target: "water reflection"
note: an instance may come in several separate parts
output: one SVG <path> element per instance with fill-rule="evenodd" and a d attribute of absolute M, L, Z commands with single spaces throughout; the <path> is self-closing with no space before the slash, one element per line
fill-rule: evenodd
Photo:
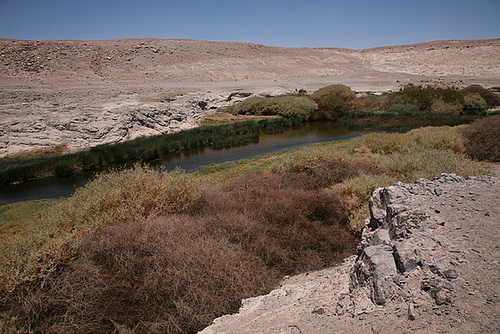
<path fill-rule="evenodd" d="M 336 140 L 345 140 L 360 136 L 365 132 L 355 132 L 336 126 L 332 121 L 306 123 L 300 126 L 286 129 L 282 133 L 270 134 L 262 134 L 257 142 L 233 148 L 202 148 L 194 149 L 181 153 L 173 154 L 162 160 L 152 163 L 163 166 L 168 170 L 172 170 L 178 167 L 190 171 L 206 165 L 250 158 L 261 154 L 270 153 L 314 143 L 325 142 Z M 51 199 L 70 196 L 76 189 L 89 181 L 94 174 L 89 173 L 67 178 L 52 178 L 30 182 L 23 184 L 5 187 L 0 187 L 0 205 L 29 200 L 42 199 Z"/>

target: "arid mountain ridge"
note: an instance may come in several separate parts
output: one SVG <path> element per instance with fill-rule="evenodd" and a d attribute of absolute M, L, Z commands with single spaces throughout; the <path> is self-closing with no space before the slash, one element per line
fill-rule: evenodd
<path fill-rule="evenodd" d="M 379 91 L 394 90 L 407 83 L 436 83 L 459 86 L 477 83 L 487 87 L 500 86 L 500 39 L 459 41 L 441 41 L 359 50 L 336 48 L 286 48 L 239 42 L 220 42 L 173 39 L 132 39 L 97 41 L 32 41 L 0 39 L 0 157 L 61 145 L 65 145 L 72 151 L 99 144 L 127 140 L 139 136 L 172 132 L 195 126 L 211 110 L 233 103 L 238 99 L 227 99 L 231 93 L 243 91 L 258 95 L 273 95 L 303 89 L 310 91 L 332 83 L 343 83 L 358 91 Z M 199 106 L 200 101 L 206 102 L 206 111 Z"/>

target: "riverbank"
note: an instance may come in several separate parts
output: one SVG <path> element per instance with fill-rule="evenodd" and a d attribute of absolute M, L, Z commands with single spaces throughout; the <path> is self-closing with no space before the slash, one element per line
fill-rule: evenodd
<path fill-rule="evenodd" d="M 66 154 L 50 152 L 46 154 L 30 155 L 26 157 L 10 158 L 5 158 L 0 161 L 0 186 L 5 186 L 53 176 L 62 177 L 68 177 L 85 172 L 110 169 L 125 164 L 157 160 L 170 154 L 182 152 L 201 147 L 232 147 L 258 141 L 260 133 L 282 131 L 285 127 L 300 124 L 300 120 L 280 118 L 263 118 L 256 120 L 247 120 L 228 122 L 212 125 L 207 125 L 171 134 L 143 137 L 121 143 L 97 146 L 81 152 Z"/>
<path fill-rule="evenodd" d="M 172 153 L 177 153 L 200 147 L 230 147 L 258 141 L 260 133 L 283 131 L 284 128 L 310 121 L 338 119 L 339 123 L 351 127 L 371 127 L 372 129 L 398 131 L 425 126 L 457 125 L 467 123 L 495 113 L 494 109 L 500 104 L 500 97 L 495 92 L 477 85 L 469 86 L 460 90 L 447 88 L 407 85 L 398 92 L 379 95 L 366 93 L 359 97 L 350 87 L 338 83 L 320 88 L 309 95 L 303 91 L 275 97 L 251 97 L 223 109 L 235 115 L 244 115 L 243 119 L 252 118 L 245 121 L 222 122 L 214 125 L 204 125 L 191 129 L 169 134 L 143 137 L 120 143 L 100 145 L 75 153 L 66 154 L 60 149 L 13 158 L 0 159 L 0 187 L 48 177 L 68 177 L 84 172 L 99 170 L 123 164 L 156 160 Z M 206 103 L 200 104 L 200 108 L 205 109 Z M 240 94 L 240 96 L 247 97 L 253 94 Z"/>

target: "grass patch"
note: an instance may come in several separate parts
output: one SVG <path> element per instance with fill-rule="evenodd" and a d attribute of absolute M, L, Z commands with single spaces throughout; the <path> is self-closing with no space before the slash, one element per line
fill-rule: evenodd
<path fill-rule="evenodd" d="M 347 114 L 343 117 L 337 120 L 337 124 L 352 129 L 369 129 L 383 131 L 395 131 L 402 132 L 411 130 L 416 128 L 432 126 L 453 126 L 471 123 L 482 118 L 482 116 L 470 115 L 451 115 L 447 114 L 441 115 L 428 112 L 423 112 L 412 114 L 401 115 L 396 113 L 384 112 L 363 112 L 356 115 L 351 114 Z"/>
<path fill-rule="evenodd" d="M 58 202 L 55 200 L 43 199 L 45 200 L 28 201 L 0 206 L 0 238 L 9 235 L 20 233 L 25 233 L 33 221 L 40 217 L 41 213 L 49 209 Z"/>

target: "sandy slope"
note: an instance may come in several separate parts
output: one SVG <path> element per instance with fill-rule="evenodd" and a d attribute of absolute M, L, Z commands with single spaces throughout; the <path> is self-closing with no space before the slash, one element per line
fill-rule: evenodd
<path fill-rule="evenodd" d="M 124 141 L 138 136 L 170 132 L 196 125 L 206 112 L 197 105 L 201 101 L 207 102 L 207 108 L 215 108 L 235 102 L 226 100 L 234 91 L 247 91 L 256 94 L 277 94 L 302 89 L 310 92 L 320 87 L 334 83 L 343 83 L 362 91 L 383 91 L 397 88 L 409 82 L 441 82 L 458 86 L 474 83 L 490 86 L 500 86 L 500 40 L 447 41 L 359 50 L 332 48 L 281 48 L 248 43 L 187 40 L 132 39 L 99 41 L 25 41 L 0 39 L 0 157 L 63 144 L 74 150 L 103 143 Z M 183 92 L 182 96 L 166 99 L 157 98 L 173 92 Z M 172 125 L 170 119 L 178 120 Z"/>

